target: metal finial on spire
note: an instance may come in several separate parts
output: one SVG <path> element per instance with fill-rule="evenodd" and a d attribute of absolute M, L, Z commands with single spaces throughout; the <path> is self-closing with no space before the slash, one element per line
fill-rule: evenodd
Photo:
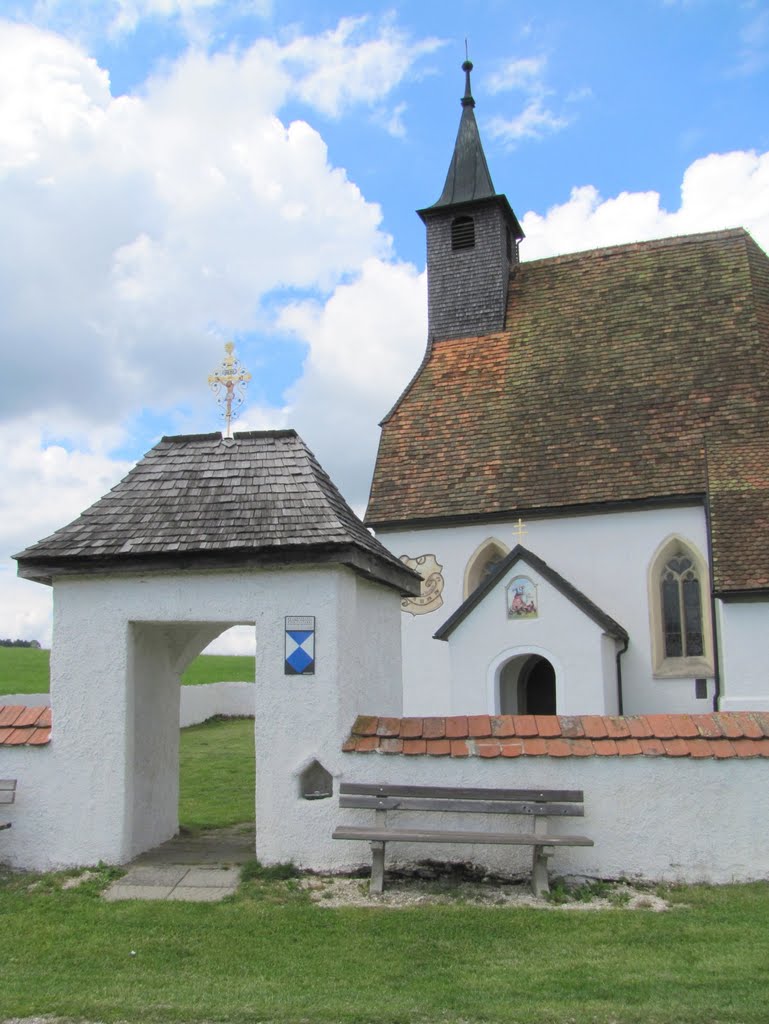
<path fill-rule="evenodd" d="M 231 438 L 231 421 L 236 418 L 239 410 L 245 399 L 245 389 L 247 384 L 251 379 L 251 374 L 243 368 L 234 353 L 234 343 L 228 342 L 224 345 L 225 355 L 220 365 L 208 378 L 208 383 L 221 410 L 220 414 L 225 421 L 225 438 Z"/>
<path fill-rule="evenodd" d="M 467 56 L 467 40 L 465 40 L 466 52 L 466 59 L 462 65 L 462 69 L 465 73 L 466 78 L 465 85 L 465 94 L 461 101 L 463 108 L 469 106 L 474 108 L 475 102 L 472 96 L 471 88 L 470 73 L 474 66 Z"/>

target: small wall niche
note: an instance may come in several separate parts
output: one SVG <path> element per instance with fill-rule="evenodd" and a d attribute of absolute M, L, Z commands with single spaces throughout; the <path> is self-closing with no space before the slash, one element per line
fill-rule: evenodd
<path fill-rule="evenodd" d="M 319 761 L 314 760 L 299 774 L 299 784 L 300 796 L 307 800 L 315 800 L 333 797 L 333 779 L 331 773 L 326 770 Z"/>

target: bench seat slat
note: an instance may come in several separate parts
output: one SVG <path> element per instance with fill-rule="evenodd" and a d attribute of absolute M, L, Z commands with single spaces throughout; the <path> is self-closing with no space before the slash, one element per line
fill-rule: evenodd
<path fill-rule="evenodd" d="M 0 791 L 9 790 L 13 791 L 16 790 L 17 780 L 6 780 L 0 779 Z"/>
<path fill-rule="evenodd" d="M 0 804 L 10 804 L 14 803 L 15 795 L 13 791 L 0 791 Z"/>
<path fill-rule="evenodd" d="M 584 816 L 584 806 L 571 803 L 538 803 L 534 802 L 452 798 L 436 798 L 401 796 L 341 795 L 339 801 L 340 807 L 378 810 L 463 812 L 539 816 Z"/>
<path fill-rule="evenodd" d="M 578 803 L 583 802 L 584 796 L 582 790 L 546 790 L 481 788 L 426 786 L 411 786 L 352 783 L 342 783 L 339 789 L 340 795 L 356 795 L 389 796 L 459 799 L 502 801 L 563 802 Z"/>
<path fill-rule="evenodd" d="M 409 829 L 396 829 L 372 827 L 340 826 L 335 829 L 332 838 L 369 841 L 398 842 L 472 843 L 502 845 L 551 846 L 594 846 L 594 841 L 584 836 L 561 835 L 537 835 L 531 834 L 464 831 L 441 831 L 415 828 Z"/>

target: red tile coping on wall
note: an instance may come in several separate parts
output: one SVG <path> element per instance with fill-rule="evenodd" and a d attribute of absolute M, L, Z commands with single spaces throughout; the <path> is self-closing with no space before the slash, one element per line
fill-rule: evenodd
<path fill-rule="evenodd" d="M 698 714 L 664 714 L 628 716 L 578 716 L 486 715 L 419 718 L 380 718 L 376 716 L 358 716 L 343 747 L 344 752 L 490 758 L 523 756 L 580 757 L 584 756 L 727 758 L 769 757 L 769 711 Z"/>
<path fill-rule="evenodd" d="M 20 705 L 0 705 L 0 746 L 18 746 L 22 745 L 41 746 L 49 743 L 51 735 L 51 711 L 49 706 L 31 707 Z"/>

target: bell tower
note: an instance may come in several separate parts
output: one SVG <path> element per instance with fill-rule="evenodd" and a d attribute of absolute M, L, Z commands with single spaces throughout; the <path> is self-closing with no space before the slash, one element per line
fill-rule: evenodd
<path fill-rule="evenodd" d="M 525 236 L 506 196 L 495 192 L 482 146 L 474 112 L 475 103 L 471 90 L 470 73 L 474 65 L 467 59 L 462 66 L 465 76 L 465 93 L 461 101 L 462 112 L 453 154 L 441 196 L 432 206 L 417 211 L 426 226 L 427 236 L 428 310 L 428 335 L 434 339 L 489 334 L 504 327 L 509 277 L 518 262 L 518 243 Z"/>

